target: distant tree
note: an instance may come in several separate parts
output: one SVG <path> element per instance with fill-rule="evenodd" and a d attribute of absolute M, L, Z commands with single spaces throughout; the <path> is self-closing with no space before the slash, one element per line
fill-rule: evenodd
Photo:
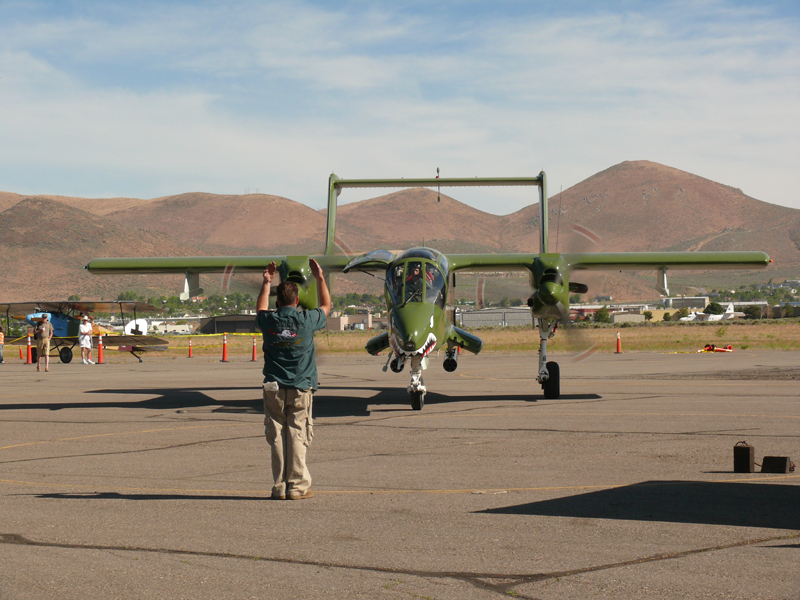
<path fill-rule="evenodd" d="M 724 314 L 725 310 L 718 302 L 712 302 L 702 311 L 706 314 L 711 314 L 715 315 Z"/>
<path fill-rule="evenodd" d="M 581 295 L 577 294 L 575 294 L 569 297 L 569 303 L 572 304 L 576 304 L 581 303 Z"/>
<path fill-rule="evenodd" d="M 68 296 L 68 301 L 80 301 L 81 299 L 82 298 L 78 295 L 73 295 L 75 294 Z"/>
<path fill-rule="evenodd" d="M 596 323 L 611 323 L 611 317 L 608 309 L 605 305 L 595 312 L 593 320 Z"/>
<path fill-rule="evenodd" d="M 645 311 L 642 313 L 645 318 L 645 320 L 649 322 L 650 321 L 653 319 L 653 315 L 652 311 Z"/>
<path fill-rule="evenodd" d="M 783 316 L 787 318 L 789 317 L 793 317 L 795 314 L 795 308 L 788 304 L 783 306 Z"/>
<path fill-rule="evenodd" d="M 522 306 L 524 303 L 522 299 L 520 298 L 514 298 L 511 302 L 511 306 L 515 307 Z"/>
<path fill-rule="evenodd" d="M 117 301 L 136 301 L 138 298 L 138 293 L 134 291 L 127 291 L 121 292 L 118 296 Z"/>
<path fill-rule="evenodd" d="M 684 307 L 681 308 L 673 314 L 673 320 L 679 320 L 682 318 L 689 316 L 689 312 L 688 308 Z"/>
<path fill-rule="evenodd" d="M 503 297 L 500 302 L 500 306 L 504 308 L 508 307 L 510 304 L 510 302 L 508 298 L 507 297 Z"/>
<path fill-rule="evenodd" d="M 758 306 L 749 306 L 744 309 L 745 318 L 750 319 L 762 319 L 762 309 Z"/>
<path fill-rule="evenodd" d="M 663 321 L 668 322 L 672 320 L 672 317 L 670 313 L 666 312 L 665 312 L 662 318 Z"/>

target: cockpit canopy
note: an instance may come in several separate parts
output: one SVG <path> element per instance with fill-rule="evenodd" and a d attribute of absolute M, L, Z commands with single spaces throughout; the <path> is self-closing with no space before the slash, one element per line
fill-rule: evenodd
<path fill-rule="evenodd" d="M 431 252 L 431 256 L 411 256 L 403 260 L 395 261 L 387 271 L 386 284 L 388 293 L 394 306 L 399 308 L 411 303 L 422 303 L 435 304 L 444 310 L 445 302 L 445 289 L 447 265 Z"/>

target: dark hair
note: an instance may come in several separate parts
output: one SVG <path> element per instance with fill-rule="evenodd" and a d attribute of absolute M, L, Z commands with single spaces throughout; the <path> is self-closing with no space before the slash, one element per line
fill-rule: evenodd
<path fill-rule="evenodd" d="M 296 304 L 298 297 L 298 287 L 294 282 L 284 281 L 277 288 L 277 293 L 276 306 L 293 306 Z"/>

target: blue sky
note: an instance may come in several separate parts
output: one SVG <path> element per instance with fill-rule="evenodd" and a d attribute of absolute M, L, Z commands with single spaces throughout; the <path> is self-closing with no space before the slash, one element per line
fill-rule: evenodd
<path fill-rule="evenodd" d="M 318 209 L 324 205 L 328 174 L 357 178 L 434 176 L 438 166 L 443 176 L 522 176 L 547 171 L 551 195 L 623 160 L 651 160 L 739 188 L 759 200 L 800 209 L 794 178 L 800 170 L 800 2 L 791 1 L 583 2 L 497 1 L 208 2 L 28 1 L 0 3 L 0 190 L 27 194 L 151 198 L 193 191 L 232 194 L 257 191 L 285 196 Z M 474 208 L 505 215 L 535 201 L 530 191 L 454 191 Z M 342 202 L 364 197 L 350 193 Z"/>

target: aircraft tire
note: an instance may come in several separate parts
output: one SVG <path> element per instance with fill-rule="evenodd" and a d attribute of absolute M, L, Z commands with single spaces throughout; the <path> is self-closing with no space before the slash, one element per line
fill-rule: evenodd
<path fill-rule="evenodd" d="M 67 347 L 62 347 L 59 351 L 59 355 L 61 362 L 66 364 L 71 362 L 73 355 L 72 349 Z"/>
<path fill-rule="evenodd" d="M 424 393 L 420 391 L 418 392 L 410 392 L 411 405 L 413 410 L 422 410 L 424 403 Z"/>
<path fill-rule="evenodd" d="M 546 366 L 550 377 L 542 384 L 543 391 L 545 399 L 558 399 L 560 395 L 560 368 L 557 362 L 547 362 Z"/>

